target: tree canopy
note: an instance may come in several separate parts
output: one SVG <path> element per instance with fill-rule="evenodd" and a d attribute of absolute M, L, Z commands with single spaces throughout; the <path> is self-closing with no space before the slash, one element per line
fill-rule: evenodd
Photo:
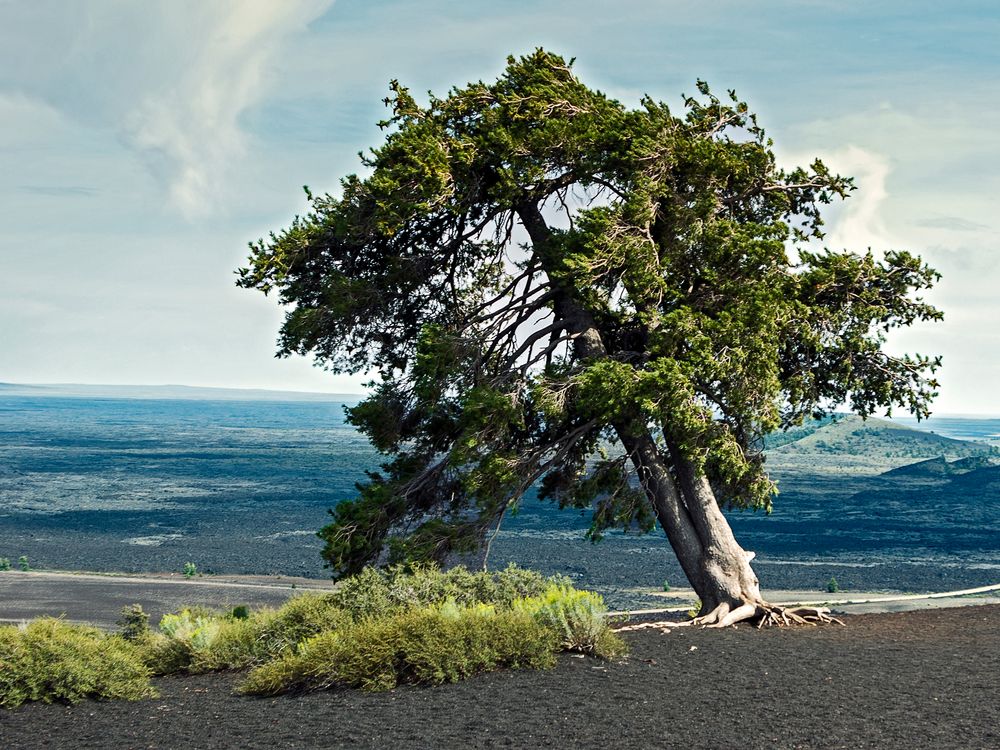
<path fill-rule="evenodd" d="M 286 311 L 279 352 L 309 354 L 335 373 L 377 372 L 370 397 L 349 411 L 349 418 L 386 456 L 386 464 L 359 488 L 359 497 L 334 507 L 323 554 L 337 576 L 378 560 L 439 559 L 476 549 L 531 485 L 560 506 L 593 508 L 592 538 L 611 527 L 651 530 L 659 520 L 689 576 L 699 578 L 718 559 L 718 506 L 769 508 L 775 490 L 763 466 L 762 436 L 844 405 L 862 415 L 899 406 L 923 417 L 934 394 L 937 357 L 890 355 L 883 347 L 888 330 L 942 315 L 916 295 L 938 278 L 920 259 L 902 250 L 861 254 L 822 248 L 822 207 L 854 190 L 852 180 L 832 173 L 819 161 L 792 170 L 779 166 L 765 131 L 734 92 L 719 98 L 701 81 L 677 113 L 649 96 L 631 108 L 583 84 L 564 59 L 542 50 L 509 62 L 497 81 L 473 83 L 421 104 L 402 84 L 392 81 L 385 142 L 362 157 L 363 174 L 346 176 L 337 195 L 309 195 L 310 210 L 284 230 L 252 245 L 248 267 L 240 270 L 240 286 L 276 293 Z"/>

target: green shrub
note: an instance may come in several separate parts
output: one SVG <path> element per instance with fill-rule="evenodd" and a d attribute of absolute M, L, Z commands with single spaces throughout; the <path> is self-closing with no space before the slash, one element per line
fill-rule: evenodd
<path fill-rule="evenodd" d="M 188 671 L 191 665 L 193 657 L 193 651 L 190 642 L 170 638 L 160 633 L 151 633 L 138 644 L 142 661 L 154 675 L 165 675 Z"/>
<path fill-rule="evenodd" d="M 256 612 L 247 611 L 222 613 L 196 608 L 188 608 L 163 617 L 159 625 L 160 632 L 147 639 L 143 646 L 145 662 L 158 674 L 170 674 L 180 672 L 198 673 L 226 669 L 243 669 L 256 666 L 279 656 L 308 638 L 326 630 L 337 628 L 349 622 L 350 618 L 331 603 L 326 595 L 307 594 L 292 598 L 279 609 L 263 609 Z"/>
<path fill-rule="evenodd" d="M 224 617 L 205 608 L 193 607 L 183 609 L 175 614 L 166 614 L 160 620 L 158 633 L 150 633 L 141 644 L 143 658 L 148 667 L 156 674 L 171 674 L 187 671 L 201 671 L 192 668 L 198 659 L 199 654 L 204 653 L 215 641 L 221 629 Z"/>
<path fill-rule="evenodd" d="M 40 618 L 23 627 L 0 626 L 0 705 L 10 708 L 28 701 L 63 701 L 74 703 L 86 698 L 135 700 L 155 695 L 149 683 L 150 671 L 143 663 L 138 649 L 121 637 L 105 635 L 95 628 L 73 625 L 51 618 Z"/>
<path fill-rule="evenodd" d="M 18 565 L 21 571 L 27 572 L 31 570 L 28 558 L 24 554 L 18 558 Z"/>
<path fill-rule="evenodd" d="M 139 642 L 144 640 L 150 636 L 149 615 L 142 608 L 140 604 L 136 603 L 122 608 L 120 617 L 116 624 L 120 627 L 119 633 L 124 640 Z"/>
<path fill-rule="evenodd" d="M 336 684 L 374 689 L 390 688 L 401 682 L 451 682 L 473 673 L 508 666 L 546 666 L 561 647 L 610 658 L 624 651 L 624 644 L 608 629 L 601 597 L 574 590 L 564 579 L 544 579 L 540 574 L 512 567 L 498 573 L 472 572 L 460 567 L 443 572 L 435 567 L 394 568 L 384 571 L 369 569 L 346 581 L 333 593 L 300 595 L 276 610 L 264 609 L 237 618 L 235 614 L 189 609 L 162 618 L 159 634 L 152 634 L 143 645 L 144 660 L 158 674 L 254 668 L 247 683 L 247 692 L 270 693 L 299 688 L 321 688 Z"/>
<path fill-rule="evenodd" d="M 0 557 L 0 571 L 9 571 L 11 568 L 11 562 L 9 558 Z"/>
<path fill-rule="evenodd" d="M 324 631 L 336 630 L 351 622 L 350 616 L 335 606 L 325 595 L 307 594 L 290 600 L 278 610 L 266 609 L 251 614 L 245 619 L 228 618 L 220 620 L 220 627 L 213 642 L 206 648 L 193 653 L 191 669 L 195 671 L 250 668 L 279 657 L 302 642 Z"/>
<path fill-rule="evenodd" d="M 336 591 L 329 595 L 333 603 L 350 614 L 353 619 L 377 618 L 408 609 L 437 604 L 452 600 L 459 605 L 470 605 L 478 603 L 494 604 L 499 607 L 510 607 L 515 600 L 541 594 L 554 579 L 546 579 L 541 574 L 512 565 L 504 570 L 495 572 L 482 571 L 473 573 L 460 566 L 443 571 L 432 565 L 394 566 L 386 570 L 367 568 L 360 573 L 343 581 Z M 557 579 L 561 583 L 569 583 L 564 579 Z"/>
<path fill-rule="evenodd" d="M 431 683 L 453 682 L 476 673 L 501 668 L 547 668 L 554 664 L 558 641 L 556 635 L 527 612 L 484 605 L 462 606 L 447 601 L 440 605 L 408 609 L 379 619 L 365 618 L 336 631 L 326 631 L 304 642 L 297 650 L 252 671 L 240 690 L 252 694 L 273 694 L 290 690 L 322 689 L 338 685 L 373 690 L 391 689 L 401 683 Z"/>
<path fill-rule="evenodd" d="M 159 626 L 160 630 L 169 638 L 190 643 L 193 650 L 203 650 L 208 648 L 215 639 L 221 627 L 221 618 L 203 610 L 185 608 L 176 614 L 167 614 L 162 617 Z"/>
<path fill-rule="evenodd" d="M 606 615 L 607 609 L 602 598 L 596 593 L 577 590 L 567 585 L 551 584 L 541 596 L 522 599 L 515 603 L 515 609 L 529 613 L 540 623 L 558 635 L 563 649 L 606 658 L 613 658 L 624 654 L 627 649 L 623 641 L 611 631 Z"/>
<path fill-rule="evenodd" d="M 245 620 L 250 618 L 250 610 L 248 605 L 237 605 L 231 610 L 230 615 L 231 619 Z"/>
<path fill-rule="evenodd" d="M 197 573 L 197 567 L 194 563 L 189 561 L 185 563 L 182 569 L 183 575 L 188 578 L 194 577 Z"/>
<path fill-rule="evenodd" d="M 829 593 L 836 593 L 840 591 L 840 586 L 835 577 L 831 577 L 826 585 L 826 591 Z"/>

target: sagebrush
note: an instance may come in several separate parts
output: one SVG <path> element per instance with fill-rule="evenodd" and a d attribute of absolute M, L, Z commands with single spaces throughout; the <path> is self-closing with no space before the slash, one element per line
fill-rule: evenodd
<path fill-rule="evenodd" d="M 70 624 L 54 618 L 41 618 L 22 626 L 0 626 L 0 705 L 9 708 L 30 701 L 74 703 L 86 698 L 135 700 L 156 695 L 149 682 L 150 671 L 143 661 L 139 650 L 123 638 L 105 634 L 95 628 Z"/>

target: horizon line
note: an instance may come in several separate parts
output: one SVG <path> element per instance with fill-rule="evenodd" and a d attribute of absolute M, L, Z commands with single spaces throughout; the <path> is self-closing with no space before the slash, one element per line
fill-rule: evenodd
<path fill-rule="evenodd" d="M 159 388 L 196 389 L 214 391 L 232 391 L 297 394 L 308 396 L 332 396 L 363 397 L 368 395 L 364 392 L 338 391 L 308 391 L 291 388 L 282 388 L 258 386 L 217 386 L 195 385 L 180 383 L 116 383 L 46 382 L 26 383 L 0 380 L 0 387 L 51 388 Z M 950 418 L 1000 419 L 999 413 L 951 412 L 932 413 L 929 418 L 919 419 L 909 413 L 900 415 L 886 416 L 873 416 L 873 418 L 894 420 L 900 419 L 917 421 L 923 423 L 933 419 Z M 835 411 L 831 414 L 854 415 L 851 411 Z"/>

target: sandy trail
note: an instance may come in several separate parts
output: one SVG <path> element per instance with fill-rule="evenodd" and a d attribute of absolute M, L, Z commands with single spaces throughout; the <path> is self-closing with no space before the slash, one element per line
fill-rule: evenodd
<path fill-rule="evenodd" d="M 224 610 L 243 603 L 252 607 L 279 606 L 290 597 L 305 591 L 332 590 L 332 583 L 324 580 L 278 576 L 218 576 L 186 578 L 177 574 L 145 575 L 115 575 L 71 572 L 3 571 L 0 575 L 0 622 L 19 622 L 45 615 L 63 617 L 69 621 L 90 623 L 105 629 L 113 628 L 122 608 L 135 603 L 140 604 L 155 624 L 163 614 L 194 605 Z M 814 590 L 768 590 L 766 595 L 770 601 L 783 604 L 800 603 L 827 606 L 836 612 L 852 614 L 909 611 L 921 609 L 991 604 L 1000 604 L 1000 585 L 945 593 L 908 595 L 855 591 L 818 597 Z M 679 589 L 669 592 L 643 591 L 645 596 L 662 598 L 663 606 L 631 611 L 639 615 L 687 611 L 696 597 L 692 590 Z"/>
<path fill-rule="evenodd" d="M 85 622 L 107 629 L 113 628 L 123 607 L 138 602 L 156 623 L 162 615 L 193 604 L 213 608 L 228 608 L 241 604 L 253 607 L 278 606 L 290 597 L 304 590 L 327 590 L 333 587 L 329 581 L 301 578 L 270 576 L 219 576 L 186 578 L 175 573 L 157 576 L 111 575 L 59 572 L 38 572 L 0 571 L 0 622 L 18 622 L 45 615 L 61 617 L 74 622 Z"/>

